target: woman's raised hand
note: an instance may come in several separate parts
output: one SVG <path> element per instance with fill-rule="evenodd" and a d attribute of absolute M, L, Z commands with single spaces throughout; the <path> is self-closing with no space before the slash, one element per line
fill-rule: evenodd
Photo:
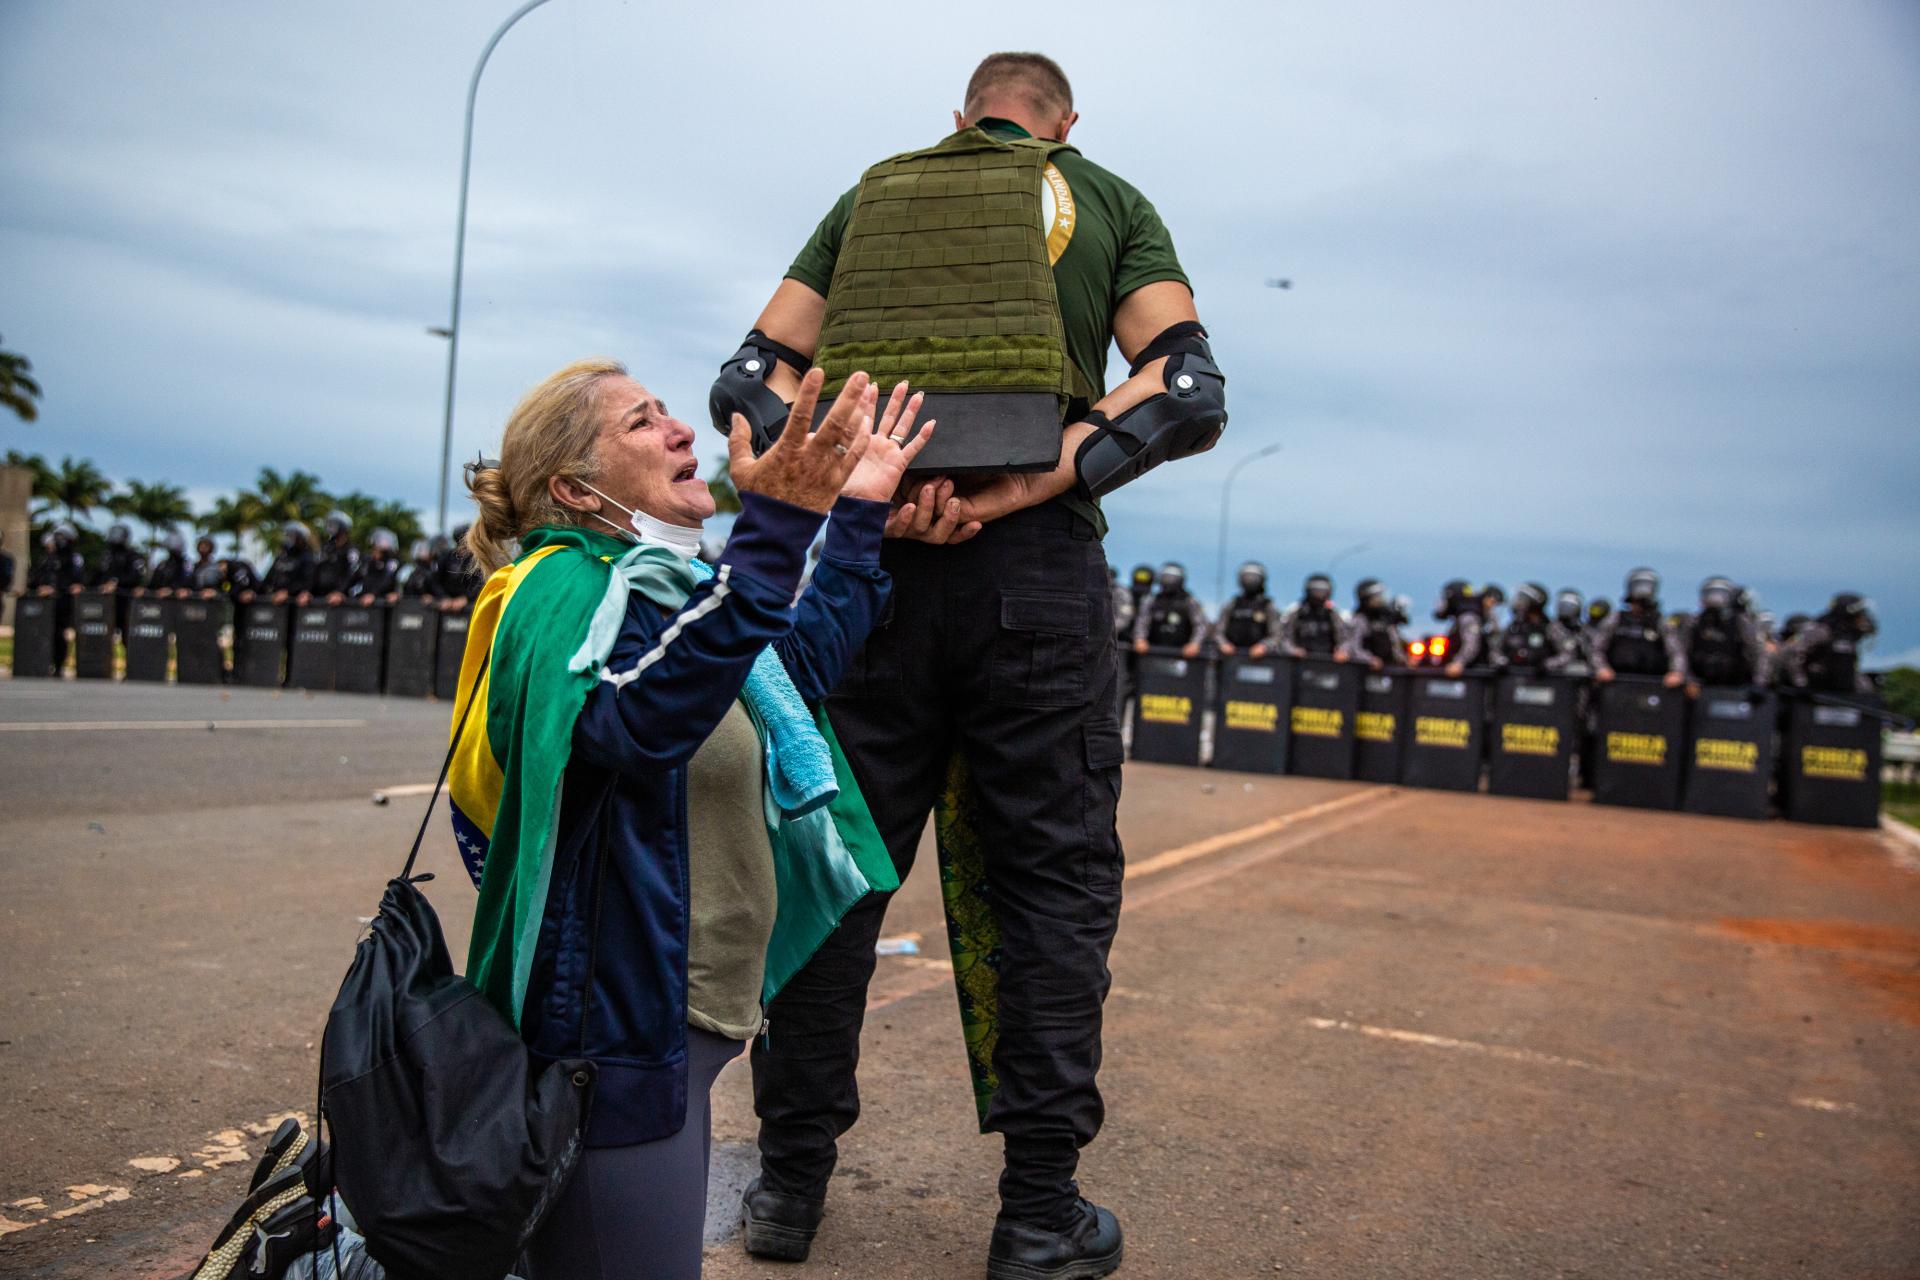
<path fill-rule="evenodd" d="M 752 454 L 750 424 L 742 414 L 733 415 L 729 440 L 729 470 L 737 491 L 757 493 L 821 513 L 829 511 L 871 444 L 877 393 L 866 373 L 854 373 L 816 432 L 811 428 L 824 376 L 817 368 L 806 375 L 790 411 L 787 424 L 774 444 L 756 459 Z"/>
<path fill-rule="evenodd" d="M 880 502 L 891 502 L 910 463 L 926 446 L 935 428 L 935 421 L 928 421 L 915 436 L 912 429 L 924 399 L 922 392 L 908 396 L 909 384 L 903 380 L 894 387 L 884 411 L 874 426 L 868 447 L 842 490 L 843 495 Z"/>

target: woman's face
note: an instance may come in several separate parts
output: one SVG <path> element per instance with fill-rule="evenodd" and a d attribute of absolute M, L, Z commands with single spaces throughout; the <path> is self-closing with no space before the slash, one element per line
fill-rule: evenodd
<path fill-rule="evenodd" d="M 600 385 L 601 427 L 595 446 L 599 471 L 593 485 L 615 501 L 668 524 L 697 528 L 716 510 L 705 481 L 698 476 L 693 447 L 695 430 L 670 415 L 663 403 L 630 377 L 609 377 Z M 629 526 L 622 512 L 603 509 L 600 514 L 623 529 Z"/>

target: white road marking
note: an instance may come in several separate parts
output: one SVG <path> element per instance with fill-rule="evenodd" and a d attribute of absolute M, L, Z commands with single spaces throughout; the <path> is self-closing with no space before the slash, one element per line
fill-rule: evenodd
<path fill-rule="evenodd" d="M 1128 866 L 1124 877 L 1129 880 L 1154 874 L 1214 853 L 1279 833 L 1289 827 L 1312 819 L 1394 794 L 1394 788 L 1374 787 L 1357 793 L 1317 804 L 1254 824 L 1165 851 Z"/>
<path fill-rule="evenodd" d="M 1795 1106 L 1822 1112 L 1858 1113 L 1859 1109 L 1856 1105 L 1812 1096 L 1790 1098 L 1791 1103 Z"/>
<path fill-rule="evenodd" d="M 365 728 L 371 723 L 365 719 L 255 719 L 248 720 L 73 721 L 0 723 L 0 732 L 117 732 L 143 730 L 184 731 L 218 731 L 264 729 Z"/>
<path fill-rule="evenodd" d="M 1881 820 L 1881 830 L 1888 838 L 1885 843 L 1896 865 L 1906 871 L 1920 873 L 1920 830 L 1903 821 L 1883 814 Z"/>
<path fill-rule="evenodd" d="M 422 796 L 431 794 L 436 788 L 436 783 L 419 783 L 401 784 L 382 788 L 373 793 L 377 802 L 382 798 L 390 799 Z"/>
<path fill-rule="evenodd" d="M 1516 1047 L 1478 1042 L 1420 1032 L 1361 1024 L 1339 1019 L 1308 1017 L 1303 1019 L 1304 1024 L 1318 1030 L 1335 1030 L 1426 1047 L 1462 1051 L 1510 1061 L 1577 1069 L 1605 1075 L 1636 1076 L 1634 1071 Z"/>

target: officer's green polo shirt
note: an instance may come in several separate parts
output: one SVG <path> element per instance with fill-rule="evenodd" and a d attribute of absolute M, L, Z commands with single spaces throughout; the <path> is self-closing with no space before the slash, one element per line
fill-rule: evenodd
<path fill-rule="evenodd" d="M 1046 168 L 1043 204 L 1048 223 L 1048 248 L 1059 298 L 1068 354 L 1094 385 L 1097 397 L 1104 394 L 1107 353 L 1113 339 L 1112 318 L 1121 300 L 1140 286 L 1170 280 L 1191 286 L 1179 262 L 1168 231 L 1150 201 L 1130 184 L 1075 152 L 1063 150 Z M 838 200 L 803 247 L 785 275 L 826 296 L 857 191 L 857 185 Z M 1030 137 L 1017 123 L 988 117 L 977 123 L 989 132 L 1008 137 Z M 1094 507 L 1089 509 L 1104 535 L 1104 524 Z"/>

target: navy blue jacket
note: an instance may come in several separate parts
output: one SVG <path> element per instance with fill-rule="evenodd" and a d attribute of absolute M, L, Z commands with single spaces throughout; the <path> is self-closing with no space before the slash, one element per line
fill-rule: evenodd
<path fill-rule="evenodd" d="M 597 1064 L 598 1076 L 587 1133 L 590 1147 L 623 1146 L 667 1137 L 684 1126 L 687 1107 L 687 764 L 733 704 L 758 653 L 773 644 L 801 696 L 813 703 L 825 697 L 878 619 L 890 587 L 878 561 L 887 505 L 842 498 L 831 512 L 822 555 L 807 591 L 796 600 L 810 544 L 823 519 L 815 513 L 749 492 L 714 578 L 700 585 L 676 614 L 635 593 L 604 673 L 642 672 L 622 687 L 603 676 L 578 718 L 563 788 L 555 862 L 522 1016 L 522 1032 L 537 1063 L 585 1056 Z"/>

